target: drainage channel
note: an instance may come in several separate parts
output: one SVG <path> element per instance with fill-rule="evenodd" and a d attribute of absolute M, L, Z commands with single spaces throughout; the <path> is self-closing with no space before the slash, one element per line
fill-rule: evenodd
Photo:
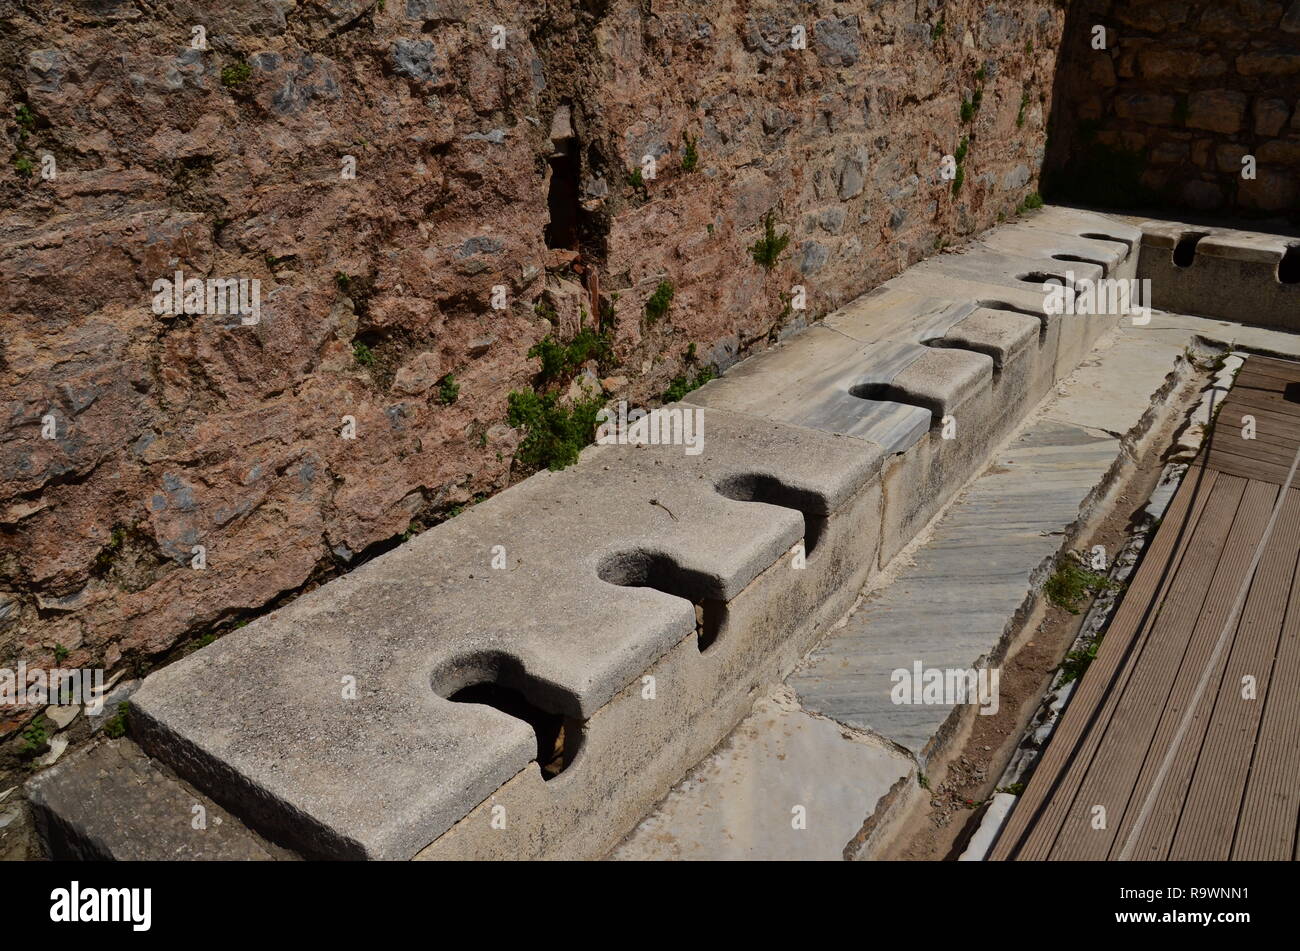
<path fill-rule="evenodd" d="M 1141 507 L 1133 515 L 1128 536 L 1112 561 L 1061 663 L 1023 731 L 1011 757 L 994 785 L 994 793 L 983 800 L 957 840 L 949 858 L 959 851 L 958 861 L 980 861 L 986 859 L 1008 817 L 1012 813 L 1086 670 L 1092 662 L 1114 614 L 1150 540 L 1201 445 L 1217 407 L 1243 363 L 1243 355 L 1235 353 L 1224 355 L 1213 376 L 1163 456 L 1168 459 Z"/>

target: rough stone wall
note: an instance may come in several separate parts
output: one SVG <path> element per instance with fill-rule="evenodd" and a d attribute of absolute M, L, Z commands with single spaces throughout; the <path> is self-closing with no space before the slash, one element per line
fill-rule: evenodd
<path fill-rule="evenodd" d="M 856 0 L 842 3 L 421 0 L 263 0 L 47 3 L 0 1 L 0 74 L 6 159 L 0 174 L 0 400 L 0 664 L 146 666 L 347 568 L 510 481 L 519 433 L 505 422 L 508 392 L 533 386 L 538 364 L 525 353 L 548 332 L 563 338 L 598 319 L 614 354 L 598 368 L 606 395 L 646 405 L 687 363 L 725 365 L 867 290 L 928 253 L 1009 215 L 1035 187 L 1064 11 L 1054 2 Z M 179 270 L 186 277 L 260 280 L 260 317 L 154 313 L 154 282 Z M 576 237 L 568 247 L 547 248 L 554 156 L 567 141 L 577 162 Z M 757 265 L 750 251 L 768 210 L 790 244 L 770 271 Z M 967 138 L 960 189 L 940 176 L 941 159 Z M 645 301 L 666 280 L 675 290 L 666 315 L 648 320 Z M 632 183 L 644 156 L 654 156 L 655 177 Z M 682 167 L 688 133 L 696 145 L 696 169 Z M 807 310 L 791 308 L 794 284 L 806 286 Z M 791 49 L 792 27 L 806 28 L 807 49 Z M 192 49 L 193 26 L 205 26 L 207 49 Z M 504 50 L 491 46 L 494 24 L 506 27 Z M 356 439 L 343 439 L 344 416 L 355 419 Z M 58 174 L 41 177 L 49 155 Z"/>
<path fill-rule="evenodd" d="M 1074 6 L 1062 56 L 1047 175 L 1049 195 L 1115 206 L 1159 206 L 1247 216 L 1287 216 L 1300 223 L 1300 0 L 1083 0 Z M 1256 158 L 1256 178 L 1243 178 L 1243 156 Z M 1094 26 L 1106 27 L 1105 50 L 1093 48 Z"/>

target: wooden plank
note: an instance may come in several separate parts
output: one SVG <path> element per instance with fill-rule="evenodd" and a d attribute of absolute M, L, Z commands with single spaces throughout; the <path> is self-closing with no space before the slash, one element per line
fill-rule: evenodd
<path fill-rule="evenodd" d="M 1090 759 L 1095 749 L 1088 731 L 1094 719 L 1107 717 L 1106 702 L 1117 695 L 1130 670 L 1125 663 L 1131 652 L 1139 650 L 1163 599 L 1187 552 L 1181 541 L 1196 531 L 1221 476 L 1197 463 L 1188 471 L 1109 626 L 1097 656 L 1075 691 L 1067 712 L 1043 754 L 1026 789 L 1001 832 L 990 857 L 996 859 L 1020 858 L 1031 841 L 1054 835 L 1080 777 L 1066 774 L 1073 761 Z M 1244 489 L 1244 482 L 1223 477 L 1238 494 Z M 1045 850 L 1033 848 L 1040 858 Z"/>
<path fill-rule="evenodd" d="M 1294 436 L 1300 428 L 1300 423 L 1295 415 L 1273 408 L 1252 406 L 1248 408 L 1245 403 L 1238 399 L 1234 393 L 1230 393 L 1226 398 L 1219 403 L 1218 420 L 1225 420 L 1227 425 L 1239 428 L 1242 424 L 1240 416 L 1248 413 L 1256 418 L 1258 430 L 1260 421 L 1267 421 L 1270 425 L 1270 429 L 1276 433 Z"/>
<path fill-rule="evenodd" d="M 1178 677 L 1137 784 L 1135 800 L 1143 801 L 1152 787 L 1153 779 L 1169 754 L 1169 768 L 1153 798 L 1151 810 L 1129 853 L 1134 860 L 1167 858 L 1196 774 L 1212 776 L 1215 789 L 1237 798 L 1222 828 L 1212 829 L 1209 824 L 1198 826 L 1195 841 L 1189 845 L 1195 850 L 1218 850 L 1227 858 L 1235 831 L 1237 807 L 1244 788 L 1245 770 L 1236 775 L 1215 754 L 1223 749 L 1206 741 L 1212 727 L 1232 721 L 1232 712 L 1247 703 L 1228 681 L 1227 672 L 1234 657 L 1249 656 L 1254 648 L 1267 655 L 1266 663 L 1271 665 L 1293 576 L 1294 558 L 1284 557 L 1288 548 L 1294 553 L 1300 522 L 1291 521 L 1300 513 L 1287 505 L 1261 556 L 1258 571 L 1250 583 L 1248 596 L 1223 651 L 1216 659 L 1212 656 L 1223 630 L 1212 631 L 1203 643 L 1193 642 Z M 1170 752 L 1172 740 L 1188 707 L 1181 699 L 1190 697 L 1213 659 L 1212 678 L 1179 745 Z M 1119 857 L 1120 843 L 1127 844 L 1137 808 L 1127 810 L 1111 857 Z M 1255 732 L 1253 725 L 1245 749 L 1243 767 L 1248 765 Z M 1261 669 L 1256 664 L 1249 673 L 1258 678 Z M 1258 711 L 1263 705 L 1254 701 L 1253 709 Z"/>
<path fill-rule="evenodd" d="M 1230 858 L 1264 710 L 1273 684 L 1274 665 L 1295 580 L 1297 557 L 1300 552 L 1300 491 L 1289 490 L 1274 534 L 1267 548 L 1224 669 L 1223 680 L 1194 769 L 1194 774 L 1182 797 L 1181 814 L 1167 854 L 1149 854 L 1146 841 L 1134 852 L 1134 858 L 1151 857 L 1178 860 L 1226 860 Z M 1255 679 L 1253 698 L 1247 696 L 1243 681 L 1247 676 Z"/>
<path fill-rule="evenodd" d="M 1280 511 L 1273 506 L 1300 448 L 1300 405 L 1283 398 L 1288 383 L 1300 382 L 1300 363 L 1250 357 L 1220 409 L 1216 434 L 1193 464 L 1149 550 L 1124 597 L 1095 659 L 989 857 L 993 859 L 1208 858 L 1300 858 L 1300 658 L 1300 490 L 1290 490 Z M 1255 416 L 1256 439 L 1229 438 L 1241 415 Z M 1107 806 L 1107 828 L 1093 830 L 1094 805 Z M 1258 700 L 1242 698 L 1242 679 L 1254 676 Z M 1271 534 L 1263 551 L 1259 543 L 1271 524 Z"/>
<path fill-rule="evenodd" d="M 1211 448 L 1221 440 L 1233 440 L 1247 442 L 1256 441 L 1275 446 L 1289 446 L 1293 450 L 1300 445 L 1300 426 L 1296 426 L 1290 418 L 1283 418 L 1271 413 L 1229 403 L 1225 403 L 1216 421 L 1216 426 L 1210 440 Z M 1246 414 L 1254 418 L 1255 440 L 1246 439 L 1241 435 L 1245 424 L 1243 418 Z"/>
<path fill-rule="evenodd" d="M 1246 360 L 1241 372 L 1245 372 L 1248 368 L 1254 372 L 1272 375 L 1287 380 L 1300 380 L 1300 362 L 1258 355 L 1251 355 Z"/>
<path fill-rule="evenodd" d="M 1294 407 L 1300 410 L 1300 405 L 1285 399 L 1281 393 L 1261 389 L 1235 388 L 1231 391 L 1231 399 L 1243 405 L 1271 411 L 1283 416 L 1300 415 L 1291 413 L 1289 408 Z"/>
<path fill-rule="evenodd" d="M 1286 480 L 1289 467 L 1234 456 L 1225 453 L 1213 456 L 1213 468 L 1225 474 L 1249 480 L 1268 482 L 1278 486 Z"/>
<path fill-rule="evenodd" d="M 1232 859 L 1253 861 L 1294 859 L 1297 839 L 1296 828 L 1300 805 L 1300 690 L 1300 577 L 1296 577 L 1293 584 L 1255 746 L 1231 855 Z"/>
<path fill-rule="evenodd" d="M 1236 379 L 1232 387 L 1233 391 L 1246 389 L 1259 390 L 1281 394 L 1295 381 L 1282 379 L 1247 370 L 1243 370 Z"/>
<path fill-rule="evenodd" d="M 1223 495 L 1227 504 L 1218 506 L 1212 497 L 1200 530 L 1188 542 L 1189 558 L 1164 603 L 1162 612 L 1107 725 L 1099 751 L 1085 777 L 1049 857 L 1056 859 L 1106 859 L 1132 801 L 1141 774 L 1163 760 L 1160 728 L 1176 723 L 1189 690 L 1188 672 L 1199 675 L 1210 644 L 1221 632 L 1232 602 L 1244 580 L 1277 495 L 1277 488 L 1267 483 L 1250 482 L 1239 495 L 1220 482 L 1214 496 Z M 1094 809 L 1105 808 L 1106 828 L 1094 828 Z"/>
<path fill-rule="evenodd" d="M 1247 440 L 1231 438 L 1224 439 L 1220 438 L 1213 441 L 1210 447 L 1210 465 L 1214 466 L 1214 457 L 1220 454 L 1226 454 L 1255 461 L 1279 465 L 1289 468 L 1296 455 L 1296 450 L 1300 443 L 1290 446 L 1281 446 L 1254 440 Z"/>

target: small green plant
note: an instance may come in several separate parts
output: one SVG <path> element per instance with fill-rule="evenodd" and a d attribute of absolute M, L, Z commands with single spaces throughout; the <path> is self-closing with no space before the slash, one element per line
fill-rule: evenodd
<path fill-rule="evenodd" d="M 681 162 L 682 171 L 689 173 L 696 171 L 698 167 L 699 157 L 697 149 L 697 139 L 693 137 L 688 133 L 684 133 L 684 139 L 683 156 Z"/>
<path fill-rule="evenodd" d="M 1099 641 L 1095 639 L 1082 648 L 1068 652 L 1061 666 L 1062 675 L 1060 686 L 1081 679 L 1096 656 L 1099 648 Z"/>
<path fill-rule="evenodd" d="M 35 164 L 29 156 L 23 155 L 19 155 L 13 161 L 13 165 L 20 175 L 28 178 L 32 177 L 35 171 Z"/>
<path fill-rule="evenodd" d="M 1023 794 L 1026 785 L 1022 782 L 1016 782 L 1003 787 L 999 787 L 995 790 L 1000 793 L 1005 793 L 1018 796 Z"/>
<path fill-rule="evenodd" d="M 917 781 L 919 786 L 927 791 L 931 789 L 931 785 L 927 776 L 923 773 L 918 771 L 917 776 Z"/>
<path fill-rule="evenodd" d="M 645 304 L 645 315 L 648 323 L 653 324 L 666 315 L 670 307 L 674 294 L 674 286 L 669 282 L 665 280 L 660 282 Z"/>
<path fill-rule="evenodd" d="M 205 647 L 212 643 L 216 640 L 216 634 L 212 632 L 208 632 L 196 638 L 195 642 L 196 648 L 200 648 Z"/>
<path fill-rule="evenodd" d="M 635 192 L 639 192 L 642 197 L 648 197 L 648 192 L 641 167 L 635 167 L 627 174 L 627 183 Z"/>
<path fill-rule="evenodd" d="M 1044 201 L 1039 193 L 1035 192 L 1025 198 L 1017 207 L 1017 214 L 1022 214 L 1030 210 L 1036 210 L 1043 207 Z"/>
<path fill-rule="evenodd" d="M 15 120 L 21 131 L 27 133 L 34 131 L 36 119 L 35 115 L 27 104 L 21 103 L 15 109 Z"/>
<path fill-rule="evenodd" d="M 600 365 L 606 364 L 612 354 L 612 341 L 607 333 L 599 333 L 585 326 L 568 344 L 559 343 L 549 334 L 527 351 L 527 358 L 538 358 L 541 362 L 539 378 L 541 384 L 545 385 L 565 379 L 575 373 L 582 364 L 593 359 Z"/>
<path fill-rule="evenodd" d="M 45 748 L 49 738 L 48 724 L 44 715 L 37 715 L 22 733 L 23 744 L 20 751 L 23 756 L 31 756 L 40 752 Z"/>
<path fill-rule="evenodd" d="M 1025 120 L 1026 111 L 1030 102 L 1030 93 L 1027 91 L 1023 91 L 1016 122 L 1017 127 L 1023 127 Z"/>
<path fill-rule="evenodd" d="M 1026 41 L 1025 50 L 1025 54 L 1032 54 L 1034 51 L 1034 42 L 1032 38 L 1031 38 Z"/>
<path fill-rule="evenodd" d="M 373 350 L 363 342 L 354 340 L 353 351 L 354 358 L 357 364 L 367 367 L 373 367 L 376 359 Z"/>
<path fill-rule="evenodd" d="M 103 732 L 107 737 L 116 739 L 124 736 L 127 732 L 130 707 L 129 702 L 123 702 L 118 704 L 117 712 L 104 723 Z"/>
<path fill-rule="evenodd" d="M 439 383 L 439 393 L 438 398 L 440 403 L 444 405 L 449 405 L 455 402 L 458 396 L 460 385 L 456 383 L 453 375 L 449 373 Z"/>
<path fill-rule="evenodd" d="M 958 166 L 952 183 L 952 191 L 953 195 L 957 195 L 963 186 L 965 177 L 965 170 L 963 166 Z"/>
<path fill-rule="evenodd" d="M 243 60 L 239 60 L 221 67 L 220 80 L 223 86 L 230 88 L 236 87 L 245 82 L 250 78 L 252 70 L 248 63 Z"/>
<path fill-rule="evenodd" d="M 1078 613 L 1077 608 L 1080 602 L 1087 596 L 1113 585 L 1106 577 L 1088 569 L 1072 554 L 1061 559 L 1055 571 L 1048 579 L 1044 587 L 1044 593 L 1051 603 L 1072 613 Z"/>
<path fill-rule="evenodd" d="M 939 22 L 933 25 L 931 31 L 931 37 L 932 41 L 937 41 L 944 36 L 946 29 L 946 25 L 945 21 L 942 17 Z"/>
<path fill-rule="evenodd" d="M 956 163 L 959 165 L 963 164 L 969 152 L 970 145 L 968 136 L 963 136 L 954 156 Z"/>
<path fill-rule="evenodd" d="M 981 83 L 985 81 L 987 77 L 987 66 L 981 65 L 975 74 L 975 79 Z"/>
<path fill-rule="evenodd" d="M 113 566 L 115 560 L 126 540 L 126 529 L 119 525 L 111 529 L 109 541 L 105 546 L 96 556 L 95 561 L 96 567 L 101 573 L 109 571 Z"/>
<path fill-rule="evenodd" d="M 976 110 L 972 100 L 968 99 L 963 99 L 960 112 L 961 120 L 964 123 L 969 123 L 973 120 Z"/>
<path fill-rule="evenodd" d="M 56 663 L 60 664 L 69 656 L 70 652 L 64 645 L 56 643 L 53 650 Z"/>
<path fill-rule="evenodd" d="M 702 367 L 692 378 L 685 375 L 679 375 L 673 378 L 668 388 L 663 395 L 663 402 L 667 403 L 679 401 L 688 393 L 702 386 L 716 377 L 713 367 Z"/>
<path fill-rule="evenodd" d="M 560 405 L 558 393 L 550 392 L 541 395 L 531 391 L 512 391 L 508 397 L 508 421 L 511 426 L 523 429 L 524 435 L 515 454 L 516 461 L 529 472 L 544 469 L 558 471 L 576 462 L 582 449 L 593 441 L 597 422 L 596 417 L 604 402 L 598 397 L 576 401 L 569 407 Z"/>
<path fill-rule="evenodd" d="M 763 218 L 764 235 L 748 248 L 754 261 L 768 271 L 771 271 L 775 266 L 781 254 L 788 245 L 790 238 L 789 234 L 777 235 L 775 228 L 775 221 L 774 210 L 769 210 Z"/>

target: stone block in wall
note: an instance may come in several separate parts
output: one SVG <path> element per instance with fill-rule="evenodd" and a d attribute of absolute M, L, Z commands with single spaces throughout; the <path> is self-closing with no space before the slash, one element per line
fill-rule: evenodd
<path fill-rule="evenodd" d="M 1239 173 L 1242 168 L 1242 159 L 1248 152 L 1247 147 L 1234 143 L 1220 143 L 1216 149 L 1216 159 L 1218 170 L 1227 173 Z"/>
<path fill-rule="evenodd" d="M 1224 194 L 1222 188 L 1214 183 L 1196 180 L 1188 182 L 1183 189 L 1181 195 L 1186 204 L 1197 211 L 1213 211 L 1218 209 L 1224 204 Z"/>
<path fill-rule="evenodd" d="M 1259 147 L 1256 154 L 1261 164 L 1272 164 L 1293 166 L 1300 165 L 1300 139 L 1296 138 L 1280 139 L 1268 142 Z"/>
<path fill-rule="evenodd" d="M 1274 77 L 1300 74 L 1300 51 L 1283 48 L 1264 49 L 1241 54 L 1236 60 L 1237 70 L 1243 76 L 1253 76 Z"/>
<path fill-rule="evenodd" d="M 1099 86 L 1108 88 L 1116 85 L 1117 81 L 1114 63 L 1109 55 L 1097 55 L 1092 58 L 1089 73 L 1091 81 Z"/>
<path fill-rule="evenodd" d="M 1191 149 L 1192 162 L 1200 168 L 1209 168 L 1212 160 L 1214 145 L 1214 141 L 1210 139 L 1200 139 L 1193 143 Z"/>
<path fill-rule="evenodd" d="M 1237 15 L 1237 11 L 1229 3 L 1218 3 L 1210 5 L 1202 14 L 1197 24 L 1197 30 L 1202 33 L 1229 34 L 1238 32 L 1241 28 L 1241 22 Z"/>
<path fill-rule="evenodd" d="M 1120 50 L 1117 66 L 1118 75 L 1122 78 L 1129 79 L 1135 78 L 1137 74 L 1137 60 L 1140 50 L 1129 48 L 1125 48 Z M 1111 40 L 1108 39 L 1108 48 Z"/>
<path fill-rule="evenodd" d="M 1193 93 L 1189 98 L 1187 123 L 1188 127 L 1229 134 L 1235 134 L 1243 129 L 1249 99 L 1246 94 L 1232 90 L 1218 89 Z"/>
<path fill-rule="evenodd" d="M 1238 192 L 1238 200 L 1245 207 L 1267 212 L 1278 212 L 1290 210 L 1294 207 L 1297 197 L 1297 188 L 1294 173 L 1260 168 L 1256 180 L 1243 180 Z"/>
<path fill-rule="evenodd" d="M 1120 23 L 1139 29 L 1159 33 L 1169 31 L 1186 23 L 1190 15 L 1189 4 L 1172 0 L 1164 2 L 1118 3 L 1112 14 Z"/>
<path fill-rule="evenodd" d="M 1139 180 L 1141 186 L 1153 192 L 1163 192 L 1169 183 L 1169 170 L 1165 168 L 1159 168 L 1152 166 L 1144 170 Z"/>
<path fill-rule="evenodd" d="M 1224 75 L 1227 71 L 1227 62 L 1218 54 L 1202 55 L 1190 50 L 1153 48 L 1142 51 L 1139 57 L 1139 66 L 1143 78 L 1160 81 L 1180 81 L 1189 77 L 1212 78 Z"/>
<path fill-rule="evenodd" d="M 1188 143 L 1180 142 L 1162 142 L 1150 152 L 1150 162 L 1157 165 L 1165 165 L 1182 164 L 1190 159 L 1190 147 Z"/>
<path fill-rule="evenodd" d="M 860 30 L 858 17 L 850 16 L 842 18 L 829 18 L 817 21 L 813 28 L 814 47 L 819 61 L 828 66 L 850 66 L 856 63 L 859 57 L 859 44 Z"/>
<path fill-rule="evenodd" d="M 1258 135 L 1267 136 L 1277 136 L 1286 125 L 1291 116 L 1291 109 L 1286 100 L 1262 98 L 1255 101 L 1253 113 L 1255 131 Z"/>
<path fill-rule="evenodd" d="M 1177 101 L 1173 96 L 1141 92 L 1129 92 L 1117 96 L 1115 100 L 1115 111 L 1120 118 L 1155 124 L 1172 124 L 1177 105 Z"/>
<path fill-rule="evenodd" d="M 1300 0 L 1292 0 L 1288 10 L 1283 17 L 1280 26 L 1281 30 L 1288 33 L 1300 34 Z"/>
<path fill-rule="evenodd" d="M 1277 25 L 1278 21 L 1279 4 L 1278 0 L 1237 0 L 1234 11 L 1239 30 L 1251 31 L 1271 29 Z"/>

